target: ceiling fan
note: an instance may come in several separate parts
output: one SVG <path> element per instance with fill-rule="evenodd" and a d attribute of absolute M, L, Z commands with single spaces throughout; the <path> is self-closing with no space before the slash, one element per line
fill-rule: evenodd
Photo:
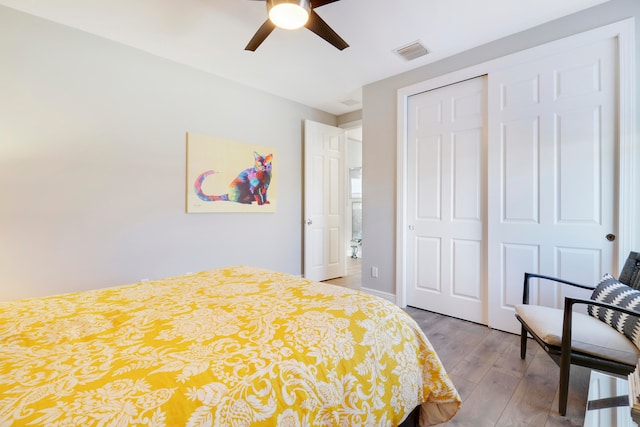
<path fill-rule="evenodd" d="M 244 49 L 254 52 L 276 27 L 287 29 L 296 29 L 304 26 L 340 50 L 342 50 L 350 46 L 314 11 L 314 9 L 340 0 L 266 0 L 268 18 L 258 30 Z"/>

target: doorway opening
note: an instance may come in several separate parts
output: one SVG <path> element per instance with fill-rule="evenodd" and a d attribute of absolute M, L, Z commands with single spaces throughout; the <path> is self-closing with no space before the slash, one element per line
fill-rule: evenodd
<path fill-rule="evenodd" d="M 362 216 L 363 212 L 362 189 L 362 126 L 358 126 L 346 129 L 346 154 L 347 182 L 346 217 L 345 236 L 346 272 L 346 276 L 336 280 L 335 284 L 357 289 L 361 288 L 361 266 L 363 254 L 362 245 L 363 238 L 362 231 Z"/>

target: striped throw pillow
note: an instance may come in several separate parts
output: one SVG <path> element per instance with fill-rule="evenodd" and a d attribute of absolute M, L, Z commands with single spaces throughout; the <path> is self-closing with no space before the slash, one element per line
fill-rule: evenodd
<path fill-rule="evenodd" d="M 640 291 L 632 288 L 618 281 L 614 277 L 607 273 L 603 277 L 594 291 L 591 297 L 592 300 L 603 302 L 633 310 L 640 311 Z M 619 332 L 624 334 L 628 338 L 640 349 L 640 318 L 609 309 L 605 309 L 600 307 L 589 305 L 588 312 L 591 316 L 595 317 L 611 326 Z"/>

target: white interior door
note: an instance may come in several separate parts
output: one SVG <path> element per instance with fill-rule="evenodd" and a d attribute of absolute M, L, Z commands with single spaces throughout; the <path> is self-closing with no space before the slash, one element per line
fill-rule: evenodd
<path fill-rule="evenodd" d="M 408 100 L 407 128 L 407 265 L 406 276 L 408 305 L 480 323 L 486 323 L 486 255 L 484 236 L 486 187 L 486 77 L 479 77 L 474 79 L 411 96 Z"/>
<path fill-rule="evenodd" d="M 489 119 L 488 232 L 489 326 L 517 333 L 520 325 L 514 318 L 514 305 L 521 302 L 524 271 L 537 272 L 585 283 L 595 284 L 604 272 L 615 272 L 615 243 L 607 240 L 607 235 L 616 235 L 617 202 L 616 171 L 616 54 L 615 39 L 608 39 L 558 55 L 489 73 Z M 562 306 L 564 295 L 560 288 L 544 286 L 533 292 L 533 302 L 558 307 Z"/>
<path fill-rule="evenodd" d="M 346 191 L 345 143 L 346 139 L 344 130 L 339 128 L 311 121 L 305 119 L 304 138 L 304 213 L 305 217 L 304 232 L 304 277 L 314 280 L 327 280 L 345 275 L 346 259 L 344 240 Z"/>

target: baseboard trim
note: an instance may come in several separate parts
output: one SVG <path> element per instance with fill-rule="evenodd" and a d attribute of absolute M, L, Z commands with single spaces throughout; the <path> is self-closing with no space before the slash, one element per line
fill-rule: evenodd
<path fill-rule="evenodd" d="M 394 294 L 389 293 L 369 288 L 363 287 L 361 287 L 360 290 L 367 293 L 380 297 L 389 301 L 395 304 L 396 302 L 396 295 Z"/>

